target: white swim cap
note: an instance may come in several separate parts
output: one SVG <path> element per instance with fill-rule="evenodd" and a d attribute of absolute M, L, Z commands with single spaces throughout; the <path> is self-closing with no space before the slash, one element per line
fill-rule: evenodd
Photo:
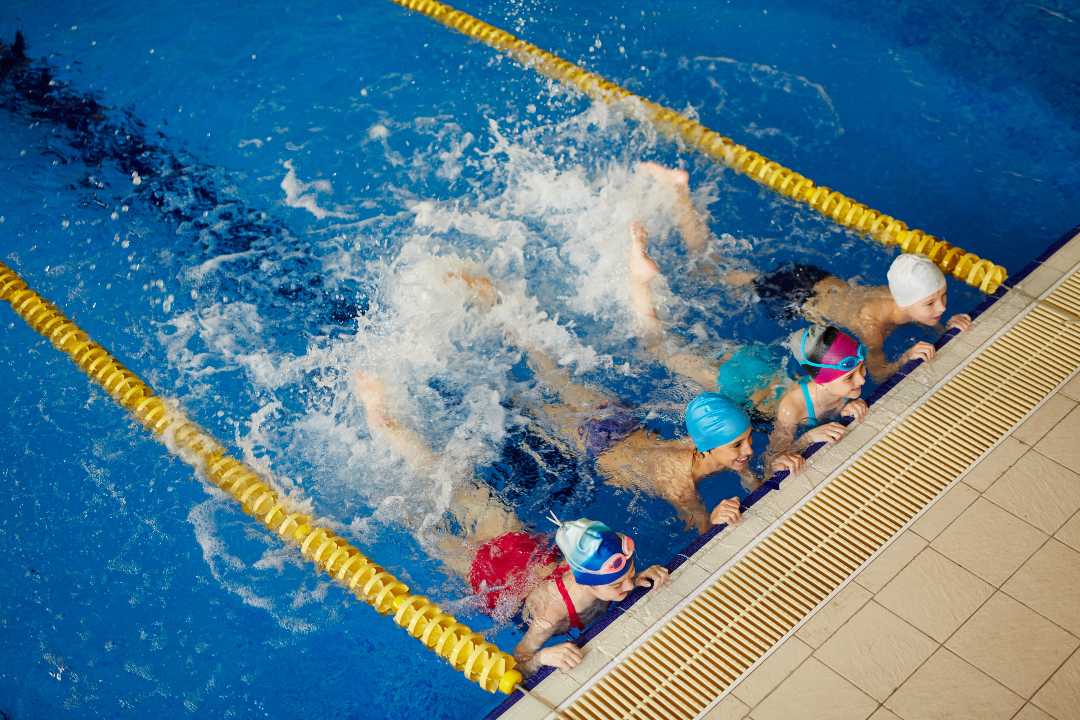
<path fill-rule="evenodd" d="M 887 274 L 889 289 L 897 305 L 901 307 L 910 306 L 936 292 L 946 285 L 946 281 L 943 273 L 928 257 L 918 254 L 903 253 L 892 262 Z"/>

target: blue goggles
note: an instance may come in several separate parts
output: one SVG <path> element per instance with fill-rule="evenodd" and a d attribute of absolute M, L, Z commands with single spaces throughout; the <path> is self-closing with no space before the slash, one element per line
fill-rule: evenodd
<path fill-rule="evenodd" d="M 838 370 L 846 372 L 850 372 L 856 369 L 860 363 L 864 361 L 865 357 L 865 345 L 860 342 L 857 348 L 856 355 L 850 355 L 843 358 L 837 362 L 824 364 L 811 361 L 808 356 L 806 346 L 809 332 L 809 328 L 803 331 L 801 342 L 802 364 L 817 368 Z"/>

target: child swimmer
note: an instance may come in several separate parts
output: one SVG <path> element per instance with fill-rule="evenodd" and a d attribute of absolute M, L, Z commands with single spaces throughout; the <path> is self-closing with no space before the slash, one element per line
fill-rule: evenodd
<path fill-rule="evenodd" d="M 513 653 L 524 674 L 531 674 L 544 664 L 567 670 L 581 662 L 584 652 L 573 641 L 543 647 L 554 636 L 581 629 L 605 611 L 609 602 L 622 600 L 636 587 L 660 587 L 668 580 L 668 571 L 658 564 L 636 573 L 633 540 L 599 522 L 586 519 L 558 523 L 555 550 L 543 536 L 526 532 L 520 520 L 484 487 L 465 477 L 453 493 L 449 512 L 465 534 L 442 533 L 438 540 L 445 564 L 469 582 L 475 592 L 482 596 L 487 610 L 498 617 L 509 618 L 519 609 L 528 629 Z M 387 411 L 383 382 L 371 375 L 359 371 L 353 375 L 355 392 L 364 406 L 371 437 L 386 444 L 418 474 L 431 470 L 436 455 L 418 434 L 398 423 Z"/>
<path fill-rule="evenodd" d="M 868 410 L 867 404 L 860 397 L 866 374 L 866 349 L 864 345 L 834 326 L 816 326 L 793 333 L 790 340 L 791 351 L 807 376 L 790 386 L 780 400 L 767 455 L 800 451 L 812 444 L 820 442 L 833 443 L 846 434 L 847 428 L 839 422 L 823 422 L 831 416 L 850 417 L 857 423 L 864 418 Z M 799 427 L 809 428 L 796 439 Z"/>
<path fill-rule="evenodd" d="M 866 345 L 866 367 L 874 381 L 883 381 L 911 359 L 932 360 L 936 352 L 930 342 L 916 342 L 895 361 L 887 361 L 883 347 L 886 339 L 900 326 L 912 323 L 936 327 L 946 311 L 947 293 L 945 277 L 939 268 L 926 256 L 904 253 L 893 259 L 887 274 L 888 286 L 862 286 L 848 282 L 812 265 L 788 264 L 767 273 L 731 272 L 724 279 L 732 286 L 751 285 L 769 313 L 779 321 L 788 321 L 798 313 L 814 322 L 830 323 L 851 329 Z M 654 163 L 643 163 L 641 167 L 663 185 L 671 188 L 675 196 L 675 215 L 687 252 L 704 253 L 708 244 L 709 230 L 702 216 L 693 205 L 688 188 L 688 174 L 682 170 L 666 168 Z M 963 331 L 970 329 L 971 319 L 967 314 L 956 314 L 947 321 L 945 329 L 956 327 Z"/>
<path fill-rule="evenodd" d="M 802 315 L 814 321 L 830 322 L 850 329 L 866 344 L 866 366 L 874 380 L 884 381 L 912 358 L 930 362 L 935 356 L 935 348 L 930 342 L 918 341 L 891 363 L 884 353 L 884 341 L 900 326 L 913 323 L 931 327 L 937 326 L 947 307 L 947 288 L 944 274 L 930 259 L 922 255 L 903 253 L 893 260 L 887 273 L 888 286 L 862 286 L 844 281 L 812 266 L 787 266 L 753 279 L 753 285 L 759 297 L 766 302 L 797 300 Z M 964 332 L 971 327 L 971 318 L 965 314 L 957 314 L 948 319 L 945 329 L 957 328 Z"/>
<path fill-rule="evenodd" d="M 734 524 L 740 521 L 739 497 L 730 497 L 707 510 L 697 487 L 707 477 L 725 470 L 737 471 L 746 490 L 753 491 L 762 482 L 747 469 L 751 453 L 749 420 L 737 422 L 739 432 L 703 450 L 689 438 L 664 439 L 646 430 L 639 419 L 643 414 L 626 407 L 605 393 L 573 381 L 568 372 L 537 348 L 528 347 L 512 328 L 507 328 L 507 337 L 524 349 L 526 359 L 539 383 L 558 394 L 559 402 L 533 409 L 560 438 L 595 460 L 598 472 L 611 484 L 660 496 L 674 507 L 687 526 L 703 533 L 716 524 Z M 448 279 L 462 281 L 476 295 L 478 307 L 499 303 L 499 291 L 488 278 L 472 273 L 456 272 L 448 274 Z M 769 472 L 786 470 L 793 474 L 800 472 L 806 461 L 796 453 L 780 453 L 770 459 Z M 634 253 L 630 257 L 632 278 L 637 276 Z M 732 402 L 729 414 L 737 410 L 742 419 L 747 415 Z M 636 281 L 632 279 L 631 292 L 635 292 Z"/>

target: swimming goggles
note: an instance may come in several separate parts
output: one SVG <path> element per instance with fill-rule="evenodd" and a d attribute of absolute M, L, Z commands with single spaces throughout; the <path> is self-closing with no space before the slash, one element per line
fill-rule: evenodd
<path fill-rule="evenodd" d="M 834 363 L 817 363 L 810 360 L 807 352 L 806 345 L 809 333 L 809 329 L 805 329 L 802 335 L 801 346 L 801 351 L 803 359 L 802 364 L 817 368 L 840 370 L 846 372 L 850 372 L 856 369 L 860 363 L 864 361 L 865 357 L 865 345 L 860 342 L 857 348 L 857 354 L 847 356 Z"/>
<path fill-rule="evenodd" d="M 612 534 L 604 540 L 601 547 L 605 550 L 614 552 L 607 557 L 599 568 L 593 569 L 587 568 L 575 563 L 570 563 L 576 575 L 594 576 L 598 579 L 603 578 L 605 583 L 612 581 L 624 574 L 624 570 L 632 560 L 635 548 L 633 539 L 625 535 Z M 620 540 L 619 546 L 614 545 Z"/>
<path fill-rule="evenodd" d="M 621 552 L 612 555 L 605 561 L 599 570 L 598 574 L 616 573 L 622 571 L 625 566 L 630 562 L 634 552 L 634 542 L 629 536 L 621 536 L 622 543 Z"/>

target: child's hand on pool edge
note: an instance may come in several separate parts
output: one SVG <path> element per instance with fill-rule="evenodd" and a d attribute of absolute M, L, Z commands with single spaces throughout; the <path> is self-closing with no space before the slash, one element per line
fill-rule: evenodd
<path fill-rule="evenodd" d="M 787 471 L 790 477 L 796 475 L 804 469 L 806 460 L 800 453 L 784 453 L 774 457 L 770 463 L 770 475 L 783 471 Z"/>
<path fill-rule="evenodd" d="M 936 353 L 933 344 L 924 341 L 920 341 L 911 346 L 900 358 L 899 363 L 902 366 L 908 362 L 916 359 L 928 362 L 933 359 Z"/>
<path fill-rule="evenodd" d="M 738 497 L 732 497 L 717 504 L 710 513 L 710 523 L 713 525 L 734 525 L 739 523 L 741 519 L 740 502 Z"/>
<path fill-rule="evenodd" d="M 654 565 L 637 574 L 635 581 L 635 585 L 639 587 L 650 587 L 654 589 L 662 586 L 669 580 L 669 572 L 665 567 L 658 565 Z"/>
<path fill-rule="evenodd" d="M 800 440 L 807 446 L 822 442 L 828 444 L 834 443 L 844 436 L 847 430 L 845 426 L 838 422 L 830 422 L 811 429 L 801 436 Z"/>
<path fill-rule="evenodd" d="M 858 399 L 846 403 L 841 412 L 841 417 L 849 417 L 853 419 L 854 423 L 860 423 L 866 416 L 868 412 L 868 405 L 863 399 Z"/>
<path fill-rule="evenodd" d="M 553 667 L 564 670 L 568 670 L 578 665 L 583 658 L 583 650 L 572 642 L 565 642 L 541 649 L 536 655 L 536 660 L 539 664 Z"/>
<path fill-rule="evenodd" d="M 946 329 L 957 328 L 962 332 L 965 332 L 971 328 L 972 321 L 969 315 L 965 314 L 958 314 L 951 317 L 946 324 Z"/>

